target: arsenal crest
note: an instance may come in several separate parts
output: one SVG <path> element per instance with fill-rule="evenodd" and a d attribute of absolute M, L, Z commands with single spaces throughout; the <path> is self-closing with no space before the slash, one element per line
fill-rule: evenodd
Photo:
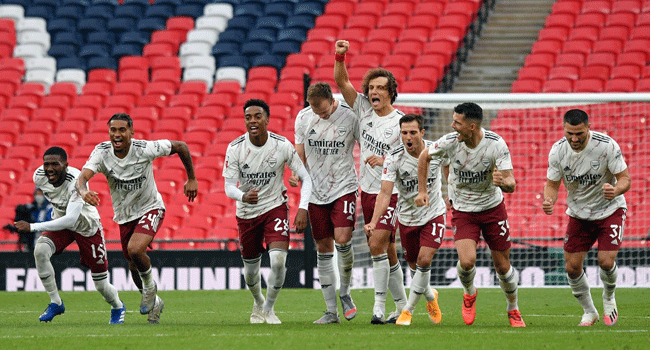
<path fill-rule="evenodd" d="M 596 160 L 592 160 L 590 164 L 592 169 L 597 172 L 600 167 L 600 161 Z"/>
<path fill-rule="evenodd" d="M 275 158 L 270 158 L 267 160 L 267 164 L 272 168 L 276 166 L 275 165 L 277 164 L 277 159 Z"/>
<path fill-rule="evenodd" d="M 393 130 L 389 128 L 384 130 L 384 137 L 388 139 L 389 138 L 393 135 Z"/>
<path fill-rule="evenodd" d="M 337 131 L 338 136 L 341 137 L 345 135 L 347 130 L 346 129 L 345 127 L 339 127 Z"/>
<path fill-rule="evenodd" d="M 490 167 L 491 163 L 488 159 L 483 159 L 482 161 L 481 159 L 481 164 L 487 168 L 488 167 Z"/>

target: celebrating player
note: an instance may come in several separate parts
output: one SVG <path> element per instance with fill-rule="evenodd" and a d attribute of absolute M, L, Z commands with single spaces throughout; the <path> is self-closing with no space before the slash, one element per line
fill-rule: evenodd
<path fill-rule="evenodd" d="M 310 106 L 305 108 L 298 113 L 295 123 L 296 150 L 306 166 L 312 180 L 312 191 L 309 207 L 309 216 L 318 254 L 317 265 L 321 287 L 328 311 L 314 323 L 320 324 L 339 323 L 336 295 L 335 275 L 332 260 L 335 245 L 338 258 L 337 264 L 340 277 L 340 287 L 339 294 L 345 319 L 350 320 L 356 316 L 357 309 L 350 295 L 350 287 L 351 273 L 354 260 L 351 242 L 355 221 L 355 208 L 357 197 L 358 184 L 353 153 L 358 122 L 356 115 L 346 103 L 337 101 L 333 97 L 330 85 L 321 82 L 310 86 L 307 92 L 307 100 Z M 297 186 L 297 175 L 290 179 L 291 186 Z"/>
<path fill-rule="evenodd" d="M 366 74 L 362 82 L 363 94 L 358 93 L 349 80 L 345 64 L 345 54 L 349 48 L 349 42 L 340 39 L 336 44 L 336 51 L 334 71 L 334 78 L 347 104 L 352 107 L 359 119 L 358 139 L 361 151 L 360 179 L 361 191 L 361 201 L 365 224 L 368 224 L 373 215 L 377 195 L 381 188 L 381 173 L 385 157 L 390 149 L 398 146 L 400 142 L 399 129 L 399 118 L 404 114 L 392 106 L 397 96 L 397 83 L 392 73 L 382 68 L 371 69 Z M 395 247 L 395 231 L 393 214 L 397 204 L 397 189 L 393 190 L 389 204 L 368 241 L 373 262 L 373 272 L 375 292 L 375 302 L 371 324 L 395 323 L 407 301 L 404 287 L 403 272 L 399 263 Z M 391 290 L 397 309 L 386 318 L 385 307 L 387 289 Z"/>
<path fill-rule="evenodd" d="M 96 208 L 84 202 L 75 189 L 75 180 L 80 172 L 77 168 L 68 167 L 66 151 L 59 147 L 51 147 L 44 152 L 43 163 L 33 174 L 34 183 L 42 190 L 44 196 L 53 206 L 53 220 L 39 223 L 29 223 L 25 221 L 15 222 L 17 229 L 25 231 L 46 231 L 38 238 L 34 251 L 36 268 L 46 291 L 50 295 L 51 302 L 39 318 L 40 321 L 49 322 L 56 316 L 65 313 L 65 307 L 59 295 L 55 278 L 55 272 L 50 260 L 52 256 L 62 253 L 73 241 L 77 242 L 81 258 L 80 263 L 90 269 L 95 287 L 112 307 L 109 324 L 123 324 L 126 311 L 125 305 L 119 298 L 117 290 L 108 280 L 108 262 L 101 223 L 99 214 Z"/>
<path fill-rule="evenodd" d="M 482 129 L 481 124 L 483 115 L 481 107 L 474 103 L 462 103 L 454 108 L 453 121 L 451 125 L 455 132 L 443 136 L 430 147 L 424 150 L 419 157 L 418 180 L 419 193 L 415 201 L 418 206 L 429 205 L 429 196 L 427 192 L 426 183 L 429 162 L 434 158 L 445 158 L 449 160 L 449 199 L 452 205 L 452 223 L 456 247 L 459 258 L 457 268 L 459 279 L 464 288 L 462 314 L 465 324 L 472 325 L 475 319 L 475 305 L 477 293 L 474 283 L 477 244 L 481 234 L 491 250 L 491 254 L 501 287 L 506 296 L 508 317 L 512 327 L 526 327 L 518 308 L 518 272 L 510 264 L 510 240 L 507 213 L 502 192 L 513 193 L 516 186 L 510 155 L 506 142 L 496 133 Z"/>
<path fill-rule="evenodd" d="M 302 182 L 300 204 L 293 224 L 298 232 L 303 231 L 307 224 L 308 206 L 312 186 L 309 175 L 292 144 L 284 137 L 267 131 L 269 120 L 269 107 L 263 100 L 251 99 L 246 102 L 243 108 L 247 133 L 233 140 L 227 148 L 223 176 L 225 180 L 225 191 L 227 196 L 237 201 L 236 215 L 246 282 L 254 299 L 253 311 L 250 317 L 250 323 L 281 324 L 274 311 L 274 304 L 284 283 L 286 272 L 286 259 L 290 239 L 286 188 L 283 183 L 285 164 L 298 175 Z M 265 250 L 264 242 L 269 253 L 271 271 L 267 279 L 267 293 L 265 299 L 261 292 L 261 284 L 260 269 L 261 257 Z"/>
<path fill-rule="evenodd" d="M 423 126 L 424 120 L 421 115 L 407 114 L 400 119 L 401 145 L 391 151 L 385 160 L 380 193 L 378 194 L 371 222 L 363 227 L 367 235 L 371 235 L 390 202 L 394 185 L 398 188 L 399 198 L 397 216 L 402 246 L 406 252 L 404 257 L 413 272 L 410 294 L 406 305 L 395 323 L 399 325 L 410 325 L 413 311 L 423 293 L 427 299 L 427 308 L 431 321 L 435 324 L 440 324 L 442 317 L 437 298 L 438 292 L 430 288 L 430 266 L 434 255 L 440 246 L 445 232 L 445 217 L 446 207 L 441 194 L 441 159 L 437 159 L 432 162 L 427 174 L 426 185 L 432 204 L 424 207 L 416 207 L 414 200 L 418 193 L 418 157 L 424 149 L 432 146 L 433 142 L 423 139 L 425 131 Z"/>
<path fill-rule="evenodd" d="M 114 221 L 119 224 L 123 256 L 128 260 L 134 283 L 142 292 L 140 314 L 148 314 L 148 323 L 159 323 L 161 313 L 165 304 L 157 294 L 157 287 L 152 275 L 150 259 L 145 250 L 153 240 L 164 218 L 165 208 L 162 198 L 157 189 L 153 174 L 153 161 L 158 157 L 178 154 L 186 170 L 188 179 L 184 186 L 184 193 L 191 202 L 196 197 L 198 185 L 188 147 L 184 142 L 167 140 L 149 141 L 133 139 L 133 122 L 129 114 L 119 113 L 112 116 L 108 121 L 110 141 L 104 142 L 97 145 L 84 166 L 77 181 L 77 189 L 85 202 L 95 206 L 99 204 L 99 198 L 96 191 L 88 190 L 87 183 L 97 172 L 104 174 L 108 182 L 114 213 Z"/>
<path fill-rule="evenodd" d="M 599 132 L 591 131 L 587 113 L 578 109 L 573 109 L 566 112 L 563 119 L 565 137 L 556 142 L 551 148 L 544 192 L 543 210 L 548 215 L 552 215 L 554 205 L 558 198 L 558 191 L 562 180 L 568 192 L 567 200 L 569 220 L 564 247 L 568 281 L 573 293 L 585 311 L 578 326 L 590 326 L 597 322 L 599 316 L 592 299 L 587 279 L 583 270 L 583 265 L 587 252 L 596 241 L 598 241 L 598 262 L 600 269 L 600 277 L 604 286 L 602 297 L 604 309 L 603 322 L 610 327 L 617 322 L 618 314 L 615 298 L 617 275 L 616 257 L 621 245 L 626 211 L 626 201 L 623 194 L 630 189 L 631 179 L 619 145 L 611 137 Z"/>

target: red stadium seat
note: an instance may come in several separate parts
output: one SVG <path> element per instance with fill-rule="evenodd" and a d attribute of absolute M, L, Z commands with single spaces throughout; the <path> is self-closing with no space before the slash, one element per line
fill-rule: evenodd
<path fill-rule="evenodd" d="M 571 40 L 578 40 L 576 39 L 588 40 L 592 42 L 598 40 L 599 36 L 600 28 L 594 27 L 588 26 L 590 27 L 578 27 L 571 30 L 568 39 Z"/>
<path fill-rule="evenodd" d="M 625 12 L 620 13 L 610 14 L 607 18 L 605 24 L 607 26 L 612 26 L 616 25 L 621 26 L 626 26 L 631 29 L 634 27 L 636 20 L 637 15 L 633 13 Z"/>
<path fill-rule="evenodd" d="M 144 91 L 144 95 L 151 94 L 162 94 L 169 98 L 176 93 L 176 86 L 174 83 L 167 81 L 162 81 L 158 82 L 152 82 L 148 84 Z"/>
<path fill-rule="evenodd" d="M 360 15 L 369 15 L 374 17 L 378 17 L 384 10 L 385 2 L 381 1 L 371 0 L 367 0 L 363 2 L 357 3 L 353 16 Z"/>
<path fill-rule="evenodd" d="M 573 88 L 573 81 L 569 79 L 555 79 L 553 80 L 547 80 L 544 84 L 542 88 L 542 92 L 549 93 L 565 93 L 572 92 Z"/>
<path fill-rule="evenodd" d="M 536 66 L 540 66 L 545 67 L 549 69 L 554 65 L 555 58 L 555 54 L 547 53 L 533 53 L 535 54 L 530 54 L 526 57 L 525 61 L 524 66 L 529 67 Z"/>
<path fill-rule="evenodd" d="M 602 92 L 604 88 L 604 84 L 603 80 L 599 79 L 592 79 L 589 78 L 585 79 L 580 79 L 575 82 L 574 92 L 594 92 L 592 93 Z"/>
<path fill-rule="evenodd" d="M 570 53 L 576 53 L 580 54 L 584 56 L 588 55 L 592 50 L 592 41 L 588 40 L 578 39 L 573 40 L 568 40 L 564 42 L 562 52 L 563 54 Z"/>
<path fill-rule="evenodd" d="M 575 20 L 575 27 L 589 26 L 594 27 L 602 27 L 605 23 L 607 17 L 605 14 L 592 12 L 593 13 L 583 13 L 577 16 Z"/>
<path fill-rule="evenodd" d="M 594 66 L 588 66 L 583 68 L 580 75 L 580 79 L 598 79 L 604 82 L 609 79 L 610 71 L 610 67 L 599 65 Z"/>
<path fill-rule="evenodd" d="M 611 67 L 615 65 L 616 59 L 616 55 L 612 53 L 593 53 L 588 56 L 584 66 L 600 66 Z"/>
<path fill-rule="evenodd" d="M 115 70 L 109 69 L 105 69 L 99 68 L 101 69 L 95 69 L 91 70 L 88 74 L 87 81 L 90 82 L 102 82 L 109 83 L 111 88 L 116 83 L 117 79 L 117 74 Z"/>
<path fill-rule="evenodd" d="M 111 83 L 104 81 L 96 81 L 92 82 L 88 81 L 82 88 L 82 95 L 85 96 L 93 95 L 100 96 L 102 104 L 106 97 L 110 95 L 112 90 L 115 83 Z"/>
<path fill-rule="evenodd" d="M 564 79 L 575 80 L 579 77 L 581 69 L 577 67 L 573 66 L 554 66 L 549 72 L 547 79 L 551 80 L 552 79 Z"/>
<path fill-rule="evenodd" d="M 641 66 L 637 65 L 618 65 L 613 67 L 610 78 L 614 79 L 621 78 L 626 78 L 634 80 L 638 80 L 641 76 Z"/>
<path fill-rule="evenodd" d="M 58 82 L 51 85 L 49 91 L 49 96 L 56 95 L 62 95 L 67 96 L 73 103 L 77 96 L 77 90 L 75 84 L 66 82 Z"/>
<path fill-rule="evenodd" d="M 423 15 L 421 14 L 432 15 L 438 17 L 442 15 L 445 5 L 443 2 L 424 1 L 416 3 L 415 9 L 413 11 L 413 15 Z"/>
<path fill-rule="evenodd" d="M 425 29 L 430 32 L 437 26 L 438 22 L 438 17 L 433 15 L 427 14 L 422 14 L 418 15 L 413 15 L 408 18 L 406 28 L 421 28 Z"/>
<path fill-rule="evenodd" d="M 611 11 L 611 5 L 612 5 L 610 1 L 604 1 L 595 0 L 591 1 L 588 1 L 584 3 L 581 9 L 581 13 L 590 13 L 609 14 Z"/>
<path fill-rule="evenodd" d="M 643 78 L 637 81 L 637 91 L 640 92 L 650 92 L 650 78 Z"/>
<path fill-rule="evenodd" d="M 537 79 L 519 79 L 514 81 L 511 88 L 511 92 L 516 93 L 537 93 L 541 92 L 543 82 Z"/>
<path fill-rule="evenodd" d="M 180 84 L 178 92 L 180 94 L 191 94 L 196 95 L 199 99 L 199 101 L 202 101 L 204 97 L 207 92 L 208 88 L 207 84 L 205 82 L 195 81 L 187 81 Z"/>
<path fill-rule="evenodd" d="M 535 79 L 541 82 L 545 81 L 549 71 L 549 69 L 545 67 L 537 66 L 531 67 L 523 67 L 519 70 L 518 75 L 518 79 Z"/>
<path fill-rule="evenodd" d="M 315 67 L 315 59 L 313 55 L 301 53 L 295 53 L 287 56 L 286 61 L 285 67 L 303 67 L 307 68 L 311 72 Z"/>
<path fill-rule="evenodd" d="M 635 92 L 635 80 L 628 78 L 614 78 L 606 82 L 605 88 L 604 92 Z"/>
<path fill-rule="evenodd" d="M 138 68 L 136 69 L 124 69 L 120 70 L 119 77 L 119 82 L 134 82 L 140 85 L 143 91 L 149 81 L 149 74 L 148 69 L 144 68 Z"/>
<path fill-rule="evenodd" d="M 565 27 L 545 27 L 540 30 L 538 34 L 538 40 L 548 40 L 565 41 L 569 36 L 570 30 Z"/>
<path fill-rule="evenodd" d="M 534 43 L 531 50 L 531 54 L 545 53 L 549 53 L 555 55 L 557 55 L 561 50 L 563 42 L 558 40 L 539 40 Z"/>
<path fill-rule="evenodd" d="M 601 40 L 594 43 L 593 48 L 593 53 L 611 53 L 617 55 L 622 51 L 623 46 L 623 42 L 619 40 L 615 39 L 611 39 L 607 40 Z"/>
<path fill-rule="evenodd" d="M 169 103 L 169 107 L 187 107 L 191 109 L 191 113 L 193 113 L 199 105 L 201 99 L 197 95 L 193 94 L 177 94 L 171 98 Z"/>
<path fill-rule="evenodd" d="M 152 93 L 141 96 L 137 105 L 140 107 L 152 107 L 157 111 L 157 115 L 161 114 L 163 108 L 167 107 L 169 99 L 167 95 L 160 93 Z"/>
<path fill-rule="evenodd" d="M 629 28 L 625 26 L 613 25 L 615 26 L 607 26 L 601 29 L 599 37 L 599 40 L 605 40 L 612 39 L 619 40 L 623 41 L 628 39 L 630 32 Z"/>
<path fill-rule="evenodd" d="M 571 14 L 563 13 L 556 13 L 558 14 L 551 13 L 546 19 L 545 24 L 545 28 L 558 27 L 563 27 L 569 30 L 573 28 L 573 25 L 577 16 Z"/>
<path fill-rule="evenodd" d="M 334 2 L 330 1 L 325 5 L 324 14 L 332 14 L 341 15 L 347 18 L 353 13 L 356 6 L 356 2 L 348 1 L 336 1 Z"/>
<path fill-rule="evenodd" d="M 562 13 L 566 14 L 570 14 L 575 16 L 581 12 L 581 1 L 558 1 L 553 4 L 551 9 L 551 13 L 554 14 Z"/>
<path fill-rule="evenodd" d="M 115 95 L 117 94 L 132 95 L 136 99 L 140 97 L 143 94 L 144 88 L 140 83 L 130 81 L 128 82 L 119 82 L 114 85 L 112 93 Z"/>

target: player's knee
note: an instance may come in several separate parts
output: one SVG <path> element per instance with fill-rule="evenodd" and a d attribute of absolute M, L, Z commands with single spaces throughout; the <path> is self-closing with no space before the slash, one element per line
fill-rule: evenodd
<path fill-rule="evenodd" d="M 431 266 L 432 256 L 426 254 L 424 255 L 419 255 L 417 259 L 417 266 L 423 267 L 425 268 Z"/>
<path fill-rule="evenodd" d="M 615 264 L 614 259 L 612 259 L 608 257 L 602 257 L 604 258 L 599 257 L 598 260 L 598 264 L 602 270 L 609 271 L 614 267 Z"/>
<path fill-rule="evenodd" d="M 131 260 L 138 259 L 143 254 L 145 250 L 140 248 L 140 247 L 133 245 L 129 245 L 127 248 L 127 253 L 129 256 Z"/>
<path fill-rule="evenodd" d="M 460 265 L 463 270 L 467 271 L 472 269 L 475 265 L 476 261 L 476 257 L 474 256 L 470 257 L 467 257 L 459 258 Z"/>
<path fill-rule="evenodd" d="M 280 271 L 285 268 L 286 261 L 287 251 L 278 249 L 275 249 L 269 252 L 270 264 L 271 269 L 275 271 Z"/>
<path fill-rule="evenodd" d="M 574 279 L 579 277 L 582 273 L 582 264 L 578 264 L 570 262 L 566 262 L 565 268 L 569 277 L 574 278 Z"/>
<path fill-rule="evenodd" d="M 49 260 L 53 253 L 52 251 L 51 240 L 45 237 L 41 236 L 37 241 L 35 245 L 33 254 L 36 260 Z"/>

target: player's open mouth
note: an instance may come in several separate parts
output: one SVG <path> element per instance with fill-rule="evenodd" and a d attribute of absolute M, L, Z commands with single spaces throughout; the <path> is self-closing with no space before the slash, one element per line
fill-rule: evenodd
<path fill-rule="evenodd" d="M 121 147 L 123 143 L 122 144 L 122 140 L 113 140 L 113 145 L 116 147 Z"/>
<path fill-rule="evenodd" d="M 52 182 L 57 178 L 55 173 L 47 173 L 46 175 L 49 181 Z"/>
<path fill-rule="evenodd" d="M 412 149 L 413 147 L 413 143 L 411 142 L 407 142 L 406 145 L 408 149 Z"/>

